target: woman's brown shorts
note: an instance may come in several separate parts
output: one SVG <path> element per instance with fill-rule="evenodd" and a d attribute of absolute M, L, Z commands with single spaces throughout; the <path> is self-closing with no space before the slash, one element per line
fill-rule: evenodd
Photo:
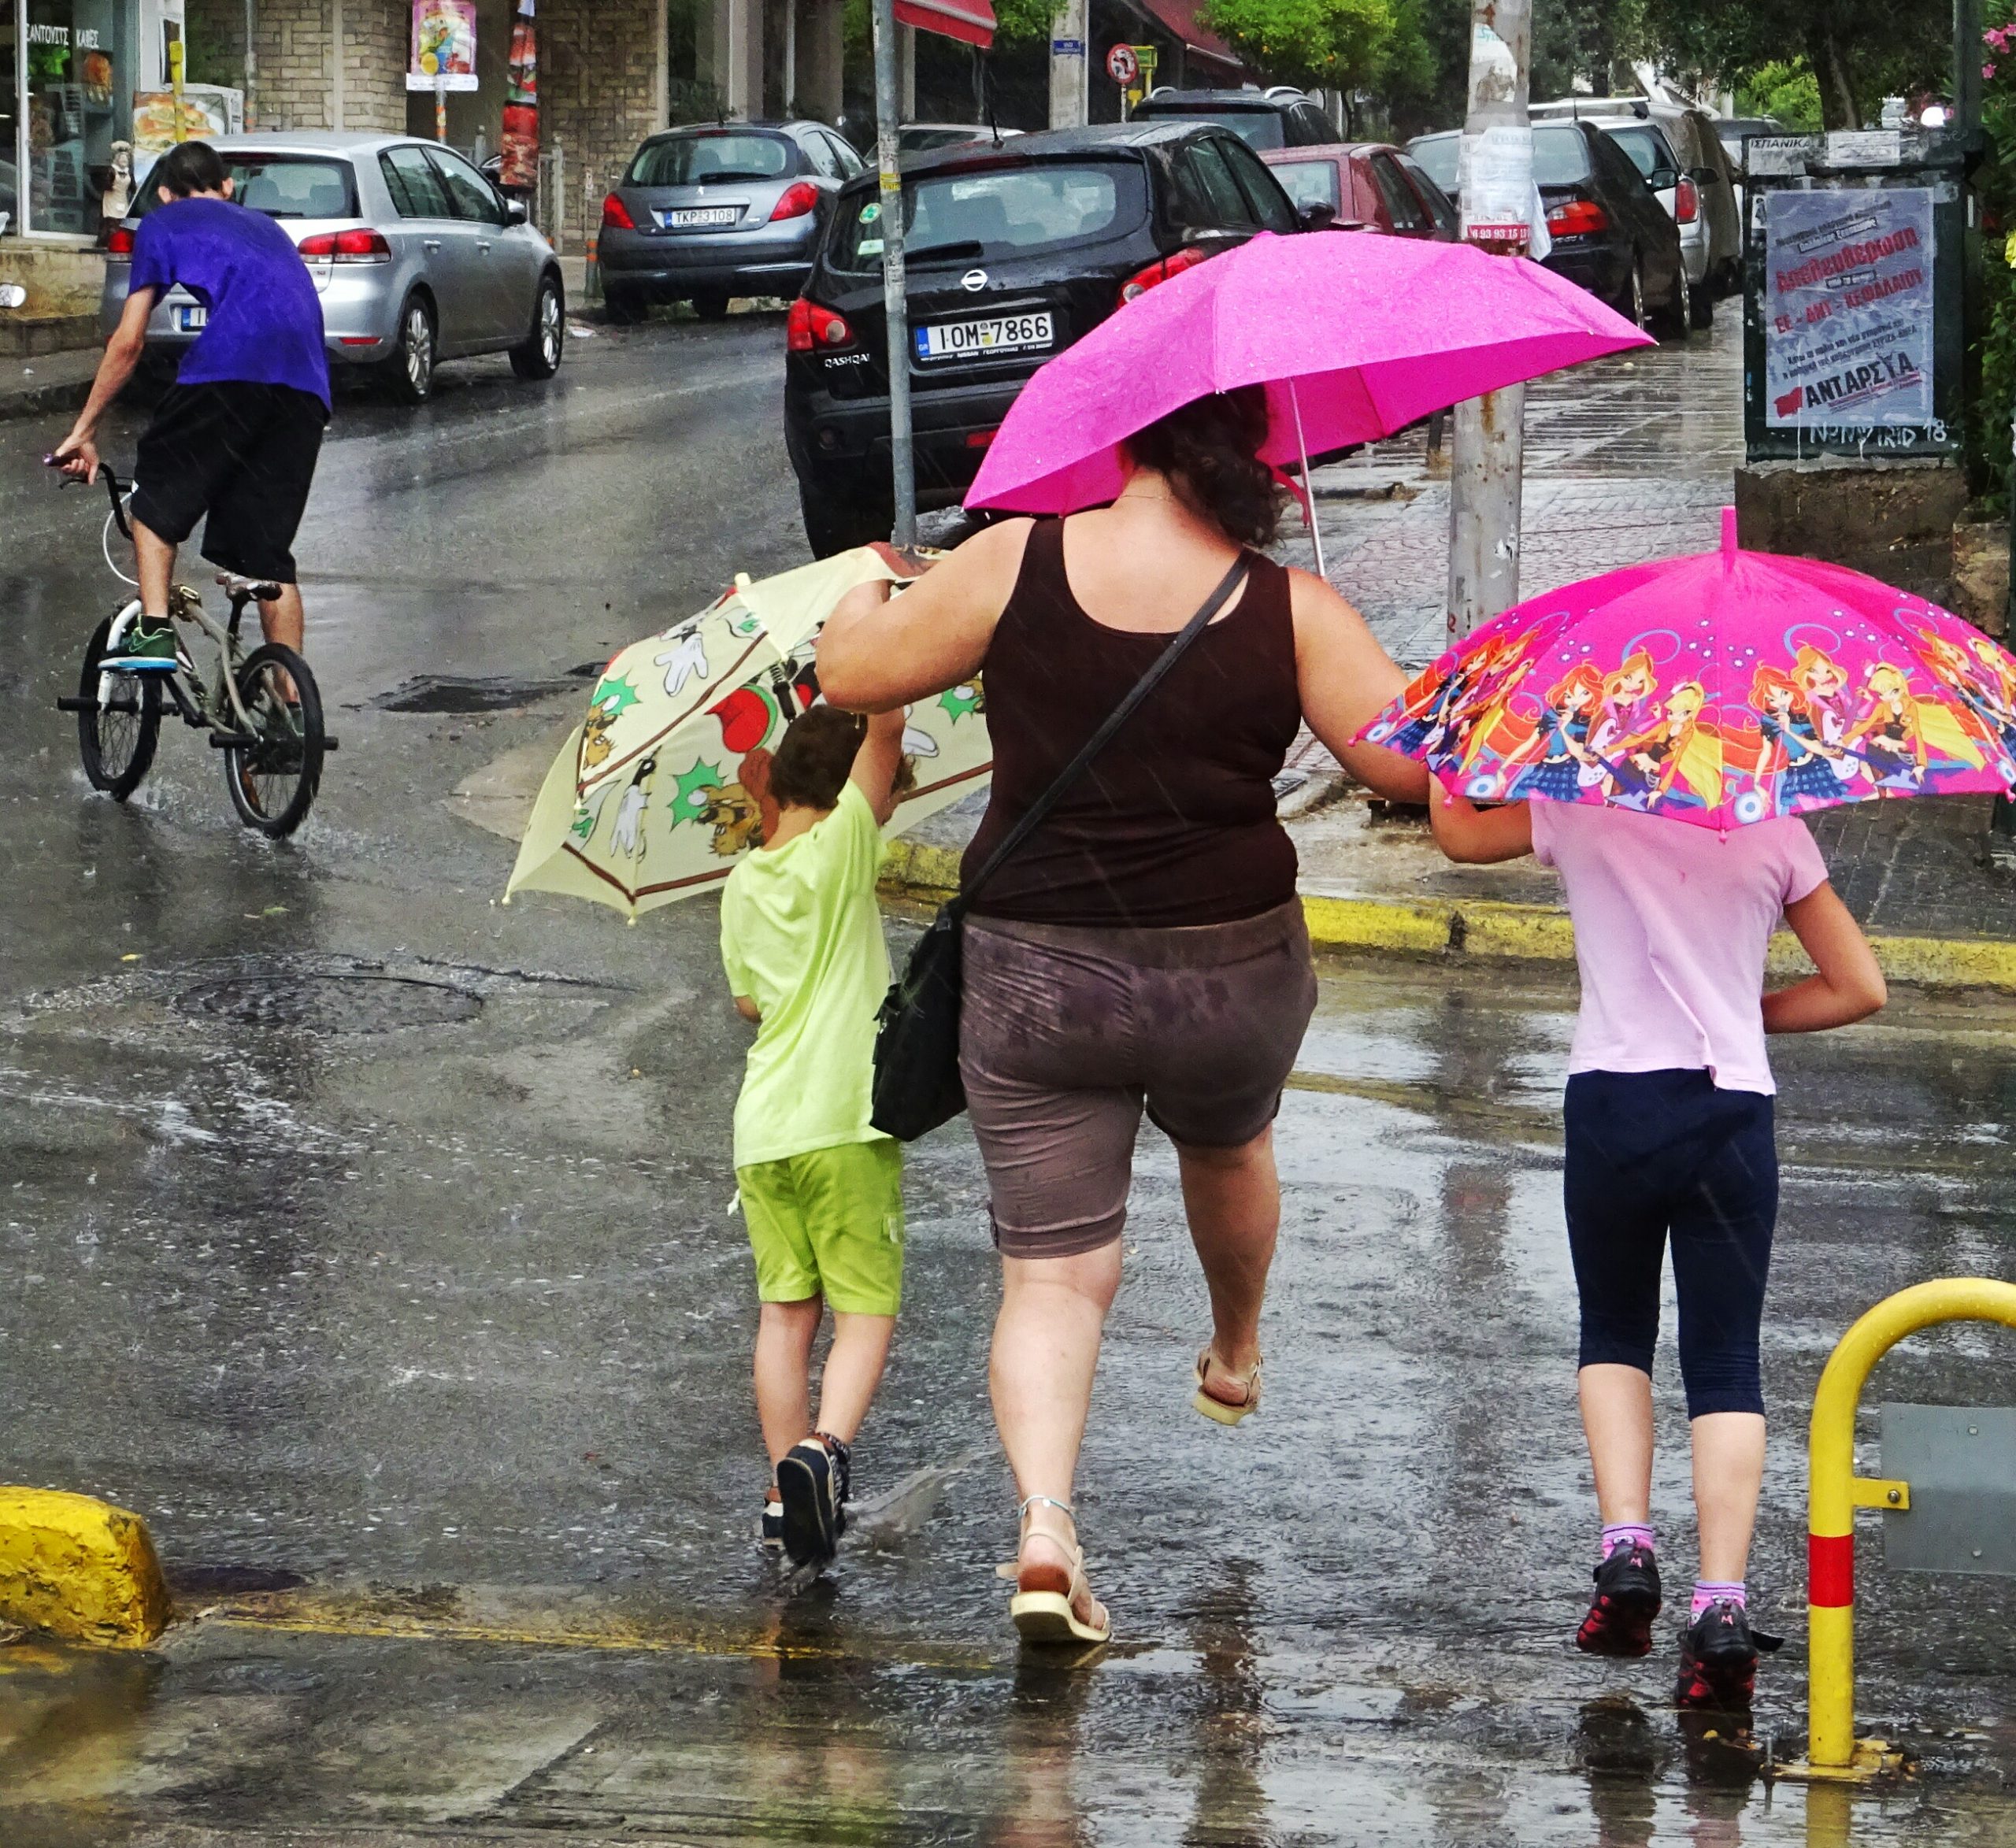
<path fill-rule="evenodd" d="M 1070 1256 L 1095 1250 L 1121 1237 L 1142 1110 L 1180 1146 L 1230 1149 L 1253 1141 L 1272 1121 L 1314 1008 L 1317 989 L 1299 900 L 1249 920 L 1206 927 L 1112 930 L 969 918 L 965 928 L 961 1066 L 971 1115 L 990 1182 L 995 1241 L 1004 1254 L 1022 1258 Z"/>

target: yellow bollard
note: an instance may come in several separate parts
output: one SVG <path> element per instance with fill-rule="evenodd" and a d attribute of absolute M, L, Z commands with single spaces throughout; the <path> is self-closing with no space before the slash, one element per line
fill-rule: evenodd
<path fill-rule="evenodd" d="M 1816 1391 L 1810 1424 L 1809 1514 L 1809 1739 L 1807 1759 L 1783 1766 L 1781 1774 L 1792 1778 L 1865 1782 L 1897 1769 L 1900 1757 L 1881 1739 L 1856 1740 L 1854 1728 L 1854 1516 L 1857 1508 L 1908 1510 L 1910 1485 L 1901 1481 L 1855 1476 L 1854 1459 L 1855 1418 L 1862 1390 L 1877 1362 L 1896 1342 L 1928 1326 L 1955 1320 L 1990 1320 L 2016 1328 L 2016 1285 L 1986 1279 L 1948 1279 L 1927 1282 L 1898 1292 L 1868 1310 L 1843 1336 L 1829 1359 Z"/>

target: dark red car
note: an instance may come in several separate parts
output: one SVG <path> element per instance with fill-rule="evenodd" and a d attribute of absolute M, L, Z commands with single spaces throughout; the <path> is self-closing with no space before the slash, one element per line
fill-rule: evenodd
<path fill-rule="evenodd" d="M 1263 152 L 1262 156 L 1299 209 L 1325 204 L 1336 212 L 1336 227 L 1451 242 L 1460 235 L 1458 208 L 1405 150 L 1386 143 L 1353 143 L 1288 147 Z"/>

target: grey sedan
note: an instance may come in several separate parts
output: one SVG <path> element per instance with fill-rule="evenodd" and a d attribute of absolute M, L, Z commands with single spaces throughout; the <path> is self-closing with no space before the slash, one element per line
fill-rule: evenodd
<path fill-rule="evenodd" d="M 612 320 L 635 320 L 654 302 L 691 301 L 702 318 L 720 318 L 734 296 L 796 296 L 810 272 L 841 183 L 865 169 L 860 157 L 837 132 L 817 122 L 687 127 L 654 136 L 642 143 L 621 183 L 605 199 L 598 257 L 605 300 Z"/>
<path fill-rule="evenodd" d="M 238 202 L 274 217 L 296 242 L 321 298 L 330 361 L 372 371 L 400 398 L 417 404 L 430 396 L 437 361 L 504 350 L 521 378 L 550 378 L 560 365 L 565 339 L 565 296 L 558 260 L 519 202 L 509 201 L 454 150 L 410 137 L 310 131 L 223 136 L 213 143 L 230 173 Z M 112 231 L 100 324 L 108 335 L 124 310 L 135 230 L 158 196 L 143 183 L 137 188 L 132 215 Z M 178 287 L 158 302 L 148 327 L 149 349 L 174 353 L 195 342 L 207 320 L 206 306 Z"/>

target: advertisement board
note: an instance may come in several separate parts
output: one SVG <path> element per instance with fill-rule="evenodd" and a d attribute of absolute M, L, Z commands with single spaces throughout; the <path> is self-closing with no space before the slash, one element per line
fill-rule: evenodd
<path fill-rule="evenodd" d="M 1762 298 L 1766 424 L 1770 430 L 1814 432 L 1832 443 L 1866 431 L 1882 447 L 1880 431 L 1922 431 L 1934 422 L 1934 194 L 1926 187 L 1771 191 L 1763 201 L 1764 272 Z"/>
<path fill-rule="evenodd" d="M 475 0 L 413 0 L 407 88 L 410 91 L 475 91 L 478 86 L 476 62 L 476 9 Z"/>

